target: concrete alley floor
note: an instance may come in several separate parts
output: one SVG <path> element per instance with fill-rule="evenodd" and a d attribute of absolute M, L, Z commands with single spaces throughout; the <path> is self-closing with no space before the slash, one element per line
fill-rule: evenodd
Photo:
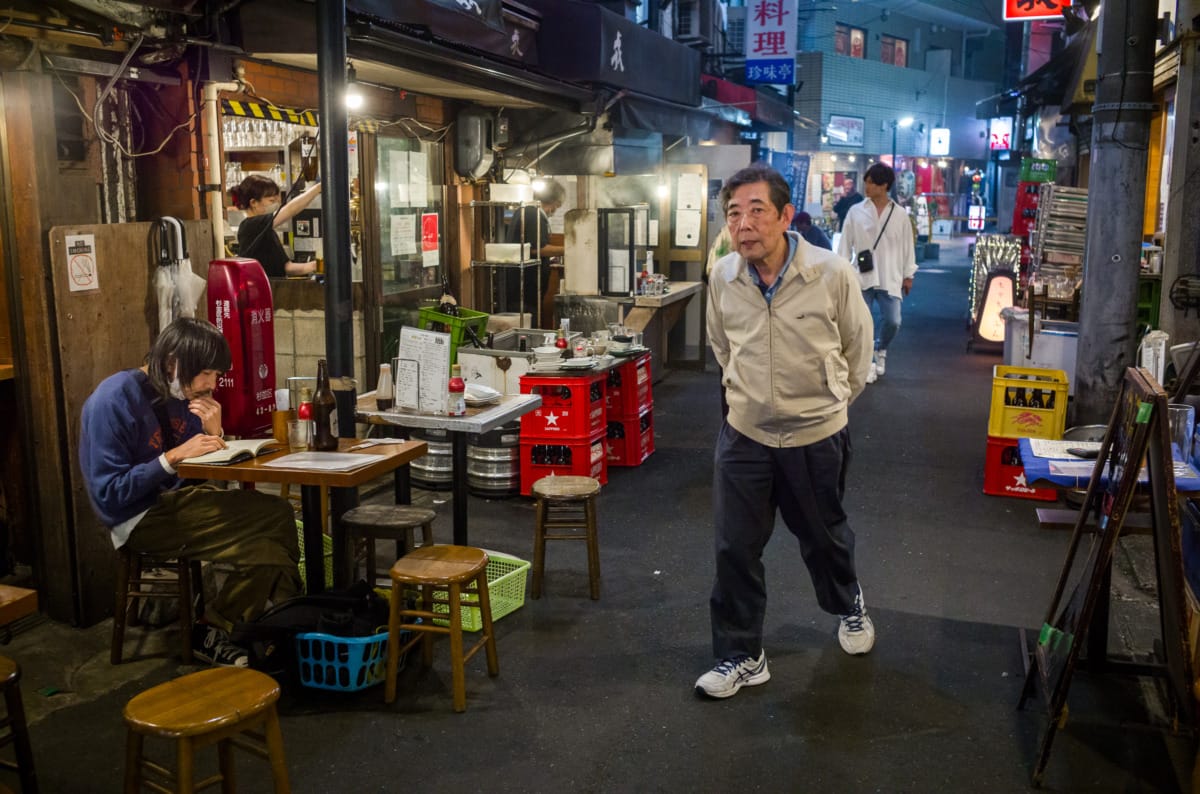
<path fill-rule="evenodd" d="M 405 669 L 395 705 L 384 706 L 382 686 L 354 694 L 287 691 L 280 708 L 293 788 L 297 792 L 430 790 L 560 792 L 688 791 L 1025 792 L 1045 718 L 1038 704 L 1016 710 L 1024 676 L 1017 631 L 1042 625 L 1070 534 L 1036 527 L 1033 502 L 981 494 L 994 354 L 966 353 L 967 239 L 943 243 L 940 260 L 922 262 L 886 372 L 851 408 L 853 457 L 846 503 L 857 538 L 860 577 L 879 640 L 869 657 L 850 658 L 837 647 L 835 618 L 819 611 L 794 540 L 781 524 L 766 552 L 769 600 L 765 644 L 773 678 L 724 702 L 701 701 L 692 684 L 711 664 L 707 600 L 712 574 L 710 503 L 711 453 L 720 418 L 717 373 L 673 372 L 655 387 L 656 452 L 639 468 L 613 470 L 600 499 L 602 599 L 588 600 L 584 544 L 549 544 L 545 595 L 497 622 L 501 675 L 488 679 L 481 656 L 467 667 L 467 713 L 451 712 L 446 643 L 438 643 L 432 670 Z M 113 668 L 108 664 L 109 621 L 82 631 L 43 620 L 24 625 L 3 652 L 20 662 L 42 792 L 117 792 L 121 787 L 124 739 L 121 708 L 136 692 L 193 669 L 176 663 L 172 631 L 152 632 L 147 649 L 165 653 Z M 1055 740 L 1043 787 L 1049 791 L 1131 792 L 1176 791 L 1190 769 L 1189 744 L 1146 726 L 1160 710 L 1153 692 L 1138 682 L 1078 673 L 1070 694 L 1071 719 Z M 1157 622 L 1146 538 L 1128 538 L 1118 556 L 1111 647 L 1116 652 L 1146 652 L 1156 637 Z M 531 560 L 533 509 L 528 499 L 482 500 L 471 498 L 471 543 Z M 242 791 L 269 791 L 266 764 L 241 756 L 238 771 Z M 421 492 L 438 510 L 437 539 L 450 541 L 449 493 Z"/>

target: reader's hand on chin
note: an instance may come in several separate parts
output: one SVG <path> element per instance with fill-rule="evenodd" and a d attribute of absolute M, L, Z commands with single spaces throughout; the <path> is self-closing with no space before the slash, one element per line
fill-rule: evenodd
<path fill-rule="evenodd" d="M 167 453 L 168 462 L 173 466 L 186 459 L 206 454 L 217 450 L 226 448 L 226 444 L 221 437 L 201 433 L 190 438 L 182 444 L 174 448 Z"/>

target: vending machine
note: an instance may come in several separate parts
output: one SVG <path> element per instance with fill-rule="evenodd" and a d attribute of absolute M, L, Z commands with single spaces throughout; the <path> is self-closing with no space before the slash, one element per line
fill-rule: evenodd
<path fill-rule="evenodd" d="M 220 377 L 215 396 L 222 406 L 223 424 L 226 434 L 244 437 L 263 437 L 271 434 L 276 380 L 273 319 L 273 299 L 268 279 L 257 259 L 230 258 L 210 261 L 207 286 L 208 318 L 222 333 L 229 345 L 232 356 L 231 368 Z"/>

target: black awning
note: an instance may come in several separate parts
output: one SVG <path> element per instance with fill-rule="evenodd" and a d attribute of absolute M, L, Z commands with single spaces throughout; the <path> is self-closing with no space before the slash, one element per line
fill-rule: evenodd
<path fill-rule="evenodd" d="M 1087 28 L 1074 36 L 1064 49 L 1045 64 L 1018 82 L 1017 88 L 1025 98 L 1028 111 L 1043 106 L 1061 106 L 1068 104 L 1076 86 L 1089 53 L 1095 46 L 1096 22 L 1088 23 Z"/>
<path fill-rule="evenodd" d="M 502 21 L 500 0 L 474 0 L 465 4 L 450 0 L 406 0 L 398 4 L 392 0 L 346 0 L 347 14 L 360 14 L 370 16 L 383 22 L 424 28 L 437 38 L 458 42 L 484 51 L 504 53 L 508 50 L 508 37 Z"/>
<path fill-rule="evenodd" d="M 597 5 L 571 0 L 524 0 L 541 13 L 538 47 L 540 66 L 544 71 L 562 78 L 627 89 L 658 99 L 690 106 L 700 105 L 700 52 L 666 38 Z"/>
<path fill-rule="evenodd" d="M 614 126 L 627 129 L 657 132 L 669 137 L 689 137 L 696 141 L 712 139 L 720 125 L 734 123 L 720 118 L 720 106 L 712 110 L 704 110 L 629 92 L 615 103 L 609 112 L 609 119 Z"/>

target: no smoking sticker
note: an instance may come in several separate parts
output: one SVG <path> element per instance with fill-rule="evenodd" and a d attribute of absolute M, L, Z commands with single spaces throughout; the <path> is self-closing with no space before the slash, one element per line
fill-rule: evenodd
<path fill-rule="evenodd" d="M 66 235 L 65 240 L 67 259 L 67 273 L 70 292 L 99 290 L 95 242 L 94 235 Z"/>

